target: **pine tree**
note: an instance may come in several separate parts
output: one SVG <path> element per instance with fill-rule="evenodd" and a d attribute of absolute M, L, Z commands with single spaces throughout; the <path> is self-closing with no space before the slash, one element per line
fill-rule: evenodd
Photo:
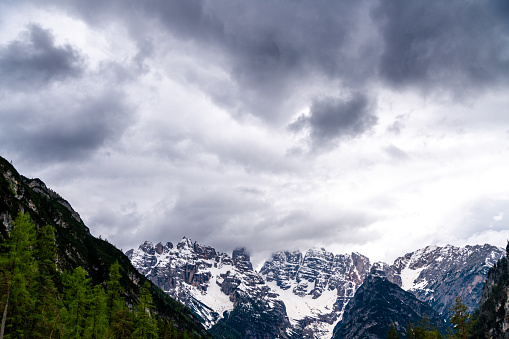
<path fill-rule="evenodd" d="M 37 312 L 36 317 L 37 327 L 33 331 L 34 335 L 36 333 L 42 337 L 46 338 L 50 336 L 54 330 L 56 323 L 60 318 L 60 315 L 63 305 L 57 289 L 55 285 L 58 275 L 55 264 L 56 254 L 54 228 L 48 225 L 39 229 L 36 243 L 35 254 L 37 260 L 38 266 L 34 287 L 37 305 L 36 306 Z"/>
<path fill-rule="evenodd" d="M 106 294 L 102 285 L 96 285 L 93 290 L 93 296 L 91 300 L 89 312 L 89 316 L 87 319 L 86 328 L 84 334 L 85 338 L 99 339 L 104 337 L 108 327 L 108 317 L 107 298 Z"/>
<path fill-rule="evenodd" d="M 457 297 L 454 305 L 450 309 L 452 315 L 450 321 L 454 328 L 455 329 L 454 338 L 461 338 L 466 339 L 469 334 L 471 325 L 470 318 L 470 314 L 466 311 L 468 310 L 467 306 L 462 303 L 461 297 Z"/>
<path fill-rule="evenodd" d="M 64 302 L 66 307 L 66 311 L 64 315 L 65 319 L 65 327 L 66 337 L 71 338 L 82 338 L 83 336 L 87 321 L 88 313 L 88 309 L 90 301 L 89 297 L 90 283 L 90 279 L 87 279 L 85 270 L 81 267 L 77 267 L 71 274 L 64 274 Z"/>
<path fill-rule="evenodd" d="M 108 322 L 109 326 L 107 335 L 122 338 L 128 338 L 133 330 L 133 324 L 132 317 L 122 296 L 123 290 L 122 286 L 120 282 L 121 278 L 120 265 L 117 260 L 110 268 L 110 274 L 109 279 L 107 282 L 108 316 Z"/>
<path fill-rule="evenodd" d="M 154 308 L 154 305 L 152 303 L 152 297 L 150 293 L 150 284 L 147 280 L 143 285 L 140 290 L 140 295 L 136 309 L 135 326 L 135 330 L 133 334 L 136 338 L 157 338 L 158 332 L 157 323 L 151 314 L 151 312 Z"/>
<path fill-rule="evenodd" d="M 399 333 L 396 329 L 393 323 L 391 323 L 388 333 L 388 339 L 399 339 L 400 334 Z"/>
<path fill-rule="evenodd" d="M 29 215 L 24 213 L 20 212 L 13 222 L 9 238 L 5 241 L 0 259 L 1 274 L 0 283 L 2 291 L 2 302 L 3 308 L 2 327 L 0 331 L 0 339 L 4 335 L 3 331 L 15 337 L 30 337 L 34 328 L 36 323 L 35 318 L 37 301 L 34 299 L 33 288 L 37 272 L 37 264 L 34 257 L 34 248 L 36 237 L 35 227 Z"/>
<path fill-rule="evenodd" d="M 412 323 L 409 321 L 406 333 L 407 338 L 410 339 L 415 339 L 414 327 Z"/>

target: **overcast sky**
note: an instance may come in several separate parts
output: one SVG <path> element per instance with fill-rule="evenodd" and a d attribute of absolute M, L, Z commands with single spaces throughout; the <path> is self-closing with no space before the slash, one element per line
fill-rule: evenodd
<path fill-rule="evenodd" d="M 388 261 L 426 245 L 506 244 L 509 234 L 509 2 L 503 0 L 397 1 L 353 1 L 111 0 L 4 0 L 0 2 L 0 153 L 26 177 L 38 177 L 72 203 L 94 235 L 103 237 L 125 251 L 147 240 L 176 243 L 184 236 L 227 253 L 237 246 L 247 246 L 256 266 L 274 251 L 323 247 L 336 253 L 359 252 L 375 260 Z"/>

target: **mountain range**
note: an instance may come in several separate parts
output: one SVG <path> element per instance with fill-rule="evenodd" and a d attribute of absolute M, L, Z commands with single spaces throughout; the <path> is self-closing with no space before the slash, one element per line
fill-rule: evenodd
<path fill-rule="evenodd" d="M 245 249 L 235 249 L 231 256 L 184 238 L 174 246 L 172 243 L 156 244 L 146 241 L 137 248 L 129 250 L 126 254 L 136 268 L 166 292 L 192 309 L 211 333 L 228 331 L 234 333 L 233 337 L 263 337 L 265 331 L 284 338 L 331 338 L 335 327 L 346 315 L 347 305 L 374 270 L 379 278 L 393 285 L 402 292 L 407 292 L 427 305 L 443 318 L 448 318 L 455 299 L 460 296 L 471 312 L 478 306 L 488 271 L 504 254 L 503 250 L 491 245 L 456 247 L 450 245 L 442 247 L 435 246 L 417 250 L 396 259 L 392 265 L 380 262 L 371 263 L 369 258 L 358 253 L 344 254 L 334 254 L 322 248 L 313 248 L 304 253 L 297 251 L 276 252 L 267 260 L 259 271 L 254 270 Z M 238 328 L 238 323 L 247 328 Z M 247 321 L 237 321 L 239 317 Z"/>
<path fill-rule="evenodd" d="M 490 245 L 464 246 L 429 246 L 401 256 L 392 263 L 374 262 L 360 253 L 334 254 L 322 248 L 315 248 L 304 251 L 282 251 L 274 253 L 258 271 L 254 269 L 247 249 L 237 248 L 229 255 L 185 238 L 174 245 L 170 242 L 154 244 L 147 241 L 124 254 L 107 241 L 93 237 L 81 218 L 68 202 L 38 179 L 29 179 L 20 175 L 10 163 L 0 158 L 0 255 L 5 255 L 4 245 L 11 238 L 16 214 L 28 214 L 38 230 L 45 225 L 54 225 L 55 264 L 59 272 L 69 272 L 82 266 L 86 275 L 97 288 L 107 287 L 110 266 L 118 262 L 124 301 L 132 307 L 142 299 L 142 285 L 151 280 L 150 292 L 159 324 L 170 324 L 182 337 L 217 338 L 386 338 L 390 326 L 405 337 L 408 324 L 426 320 L 428 325 L 444 333 L 449 326 L 445 320 L 451 316 L 451 308 L 458 296 L 471 312 L 475 310 L 471 323 L 472 338 L 506 338 L 509 333 L 509 302 L 509 272 L 506 251 Z M 11 307 L 5 303 L 5 290 L 2 284 L 0 305 L 9 317 Z M 160 338 L 167 337 L 161 327 Z M 59 277 L 55 285 L 62 289 Z"/>

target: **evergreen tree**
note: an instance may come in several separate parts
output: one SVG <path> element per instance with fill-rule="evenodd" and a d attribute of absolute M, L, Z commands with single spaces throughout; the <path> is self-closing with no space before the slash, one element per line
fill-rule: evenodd
<path fill-rule="evenodd" d="M 96 285 L 93 290 L 93 296 L 91 300 L 89 312 L 89 316 L 87 319 L 86 327 L 84 335 L 85 338 L 99 339 L 104 337 L 108 326 L 108 311 L 107 302 L 108 300 L 104 288 L 100 285 Z"/>
<path fill-rule="evenodd" d="M 136 308 L 135 327 L 134 336 L 137 338 L 157 338 L 158 332 L 157 323 L 151 314 L 152 310 L 154 309 L 154 305 L 152 303 L 152 297 L 150 293 L 150 284 L 147 280 L 143 285 L 140 290 L 140 296 Z"/>
<path fill-rule="evenodd" d="M 36 333 L 42 337 L 46 338 L 50 336 L 54 330 L 56 323 L 59 319 L 63 305 L 57 289 L 55 285 L 58 275 L 55 264 L 56 254 L 54 228 L 48 225 L 39 229 L 36 243 L 35 254 L 38 265 L 34 287 L 37 305 L 36 306 L 37 312 L 34 316 L 36 317 L 37 327 L 33 329 L 33 336 Z"/>
<path fill-rule="evenodd" d="M 32 330 L 35 326 L 34 316 L 37 312 L 36 307 L 37 302 L 34 297 L 34 288 L 37 271 L 37 264 L 34 257 L 34 248 L 36 237 L 35 227 L 29 215 L 24 213 L 20 212 L 12 223 L 12 229 L 8 238 L 5 242 L 0 261 L 1 272 L 0 283 L 2 295 L 3 314 L 2 321 L 2 327 L 0 331 L 0 338 L 5 334 L 1 331 L 4 331 L 14 337 L 32 337 Z"/>
<path fill-rule="evenodd" d="M 117 260 L 110 268 L 109 280 L 107 282 L 108 315 L 108 321 L 109 327 L 107 333 L 108 336 L 112 336 L 116 338 L 128 338 L 133 330 L 133 324 L 132 317 L 122 296 L 123 290 L 122 286 L 120 282 L 121 278 L 120 265 Z"/>
<path fill-rule="evenodd" d="M 71 274 L 64 274 L 64 302 L 66 307 L 65 318 L 65 329 L 66 337 L 71 338 L 82 338 L 84 335 L 84 331 L 86 326 L 88 314 L 88 309 L 90 301 L 89 297 L 90 283 L 90 279 L 87 279 L 85 270 L 81 267 L 77 267 Z"/>
<path fill-rule="evenodd" d="M 454 328 L 455 329 L 454 338 L 461 338 L 466 339 L 469 334 L 471 325 L 470 319 L 470 315 L 467 311 L 467 306 L 463 304 L 461 298 L 457 296 L 454 306 L 450 310 L 452 314 L 450 321 Z"/>
<path fill-rule="evenodd" d="M 407 338 L 410 339 L 415 339 L 414 328 L 413 324 L 409 321 L 406 333 Z"/>
<path fill-rule="evenodd" d="M 399 333 L 396 329 L 393 323 L 391 323 L 388 333 L 388 339 L 399 339 L 400 334 Z"/>

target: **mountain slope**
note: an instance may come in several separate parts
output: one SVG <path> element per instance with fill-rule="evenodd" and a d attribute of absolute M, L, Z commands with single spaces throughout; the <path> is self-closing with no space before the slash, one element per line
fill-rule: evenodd
<path fill-rule="evenodd" d="M 405 334 L 409 322 L 416 324 L 420 322 L 423 318 L 427 318 L 432 326 L 437 326 L 440 330 L 445 331 L 444 320 L 428 304 L 419 300 L 411 293 L 405 291 L 395 284 L 390 282 L 384 275 L 383 272 L 373 270 L 372 274 L 368 276 L 358 290 L 353 298 L 346 307 L 343 319 L 338 323 L 334 330 L 333 338 L 349 339 L 358 338 L 386 338 L 391 324 L 393 324 L 396 330 L 401 333 Z"/>
<path fill-rule="evenodd" d="M 483 289 L 481 301 L 478 309 L 473 316 L 473 323 L 472 338 L 509 338 L 509 264 L 508 260 L 509 250 L 509 242 L 506 249 L 506 256 L 502 258 L 489 270 L 486 282 Z"/>
<path fill-rule="evenodd" d="M 138 269 L 167 293 L 192 309 L 216 338 L 259 338 L 288 337 L 290 325 L 283 302 L 271 291 L 262 278 L 252 267 L 249 256 L 242 248 L 234 250 L 231 257 L 224 253 L 216 252 L 212 247 L 202 246 L 184 237 L 176 246 L 171 243 L 153 245 L 150 241 L 145 242 L 136 249 L 128 250 L 126 254 Z"/>
<path fill-rule="evenodd" d="M 390 268 L 393 272 L 393 277 L 389 279 L 407 291 L 411 292 L 419 299 L 427 302 L 438 312 L 449 318 L 450 314 L 449 310 L 454 304 L 456 297 L 460 297 L 471 313 L 478 305 L 488 270 L 503 256 L 503 250 L 494 246 L 486 245 L 466 246 L 461 248 L 448 245 L 444 247 L 431 246 L 409 253 L 402 257 L 396 259 L 394 263 Z"/>
<path fill-rule="evenodd" d="M 184 303 L 200 316 L 203 323 L 216 334 L 220 326 L 226 332 L 237 333 L 231 329 L 225 330 L 225 324 L 229 321 L 235 323 L 232 317 L 239 314 L 238 309 L 234 313 L 235 303 L 234 290 L 246 292 L 244 300 L 253 299 L 266 300 L 251 308 L 260 314 L 260 319 L 270 319 L 264 313 L 275 311 L 283 329 L 276 329 L 283 336 L 292 336 L 300 338 L 330 338 L 335 325 L 342 318 L 346 306 L 373 267 L 383 271 L 386 278 L 429 304 L 448 318 L 448 308 L 452 306 L 456 297 L 461 296 L 466 304 L 473 310 L 481 296 L 482 286 L 489 268 L 504 252 L 500 249 L 491 245 L 458 247 L 451 246 L 439 247 L 426 247 L 396 259 L 393 265 L 382 263 L 371 264 L 368 258 L 358 253 L 336 255 L 321 248 L 311 249 L 304 253 L 283 251 L 274 253 L 265 263 L 258 274 L 252 270 L 250 262 L 246 260 L 244 269 L 239 270 L 231 257 L 208 246 L 203 246 L 184 238 L 175 248 L 170 242 L 165 245 L 146 242 L 137 249 L 126 252 L 136 268 L 171 295 Z M 224 279 L 228 273 L 235 283 L 235 289 L 225 288 Z M 250 285 L 257 286 L 255 290 L 247 290 Z M 234 328 L 244 323 L 240 321 Z"/>
<path fill-rule="evenodd" d="M 294 328 L 295 333 L 303 338 L 312 337 L 330 337 L 335 324 L 342 316 L 345 307 L 369 272 L 371 266 L 368 258 L 357 253 L 341 255 L 335 255 L 322 248 L 309 249 L 304 255 L 300 252 L 276 252 L 271 259 L 265 262 L 260 272 L 274 292 L 277 293 L 286 306 L 286 310 Z"/>
<path fill-rule="evenodd" d="M 39 179 L 29 179 L 21 176 L 11 164 L 0 156 L 0 243 L 6 239 L 11 228 L 13 219 L 21 212 L 28 213 L 37 227 L 51 225 L 55 226 L 55 235 L 57 262 L 57 267 L 62 271 L 70 271 L 79 266 L 83 267 L 95 285 L 104 283 L 108 278 L 110 266 L 117 261 L 121 266 L 122 277 L 121 281 L 125 294 L 126 301 L 131 304 L 136 303 L 139 297 L 140 288 L 147 279 L 133 267 L 129 260 L 122 252 L 106 241 L 93 237 L 79 216 L 77 212 L 73 210 L 69 203 L 49 188 Z M 153 284 L 150 289 L 153 301 L 159 314 L 172 322 L 177 328 L 191 332 L 203 337 L 209 336 L 198 320 L 188 309 L 165 294 Z"/>

